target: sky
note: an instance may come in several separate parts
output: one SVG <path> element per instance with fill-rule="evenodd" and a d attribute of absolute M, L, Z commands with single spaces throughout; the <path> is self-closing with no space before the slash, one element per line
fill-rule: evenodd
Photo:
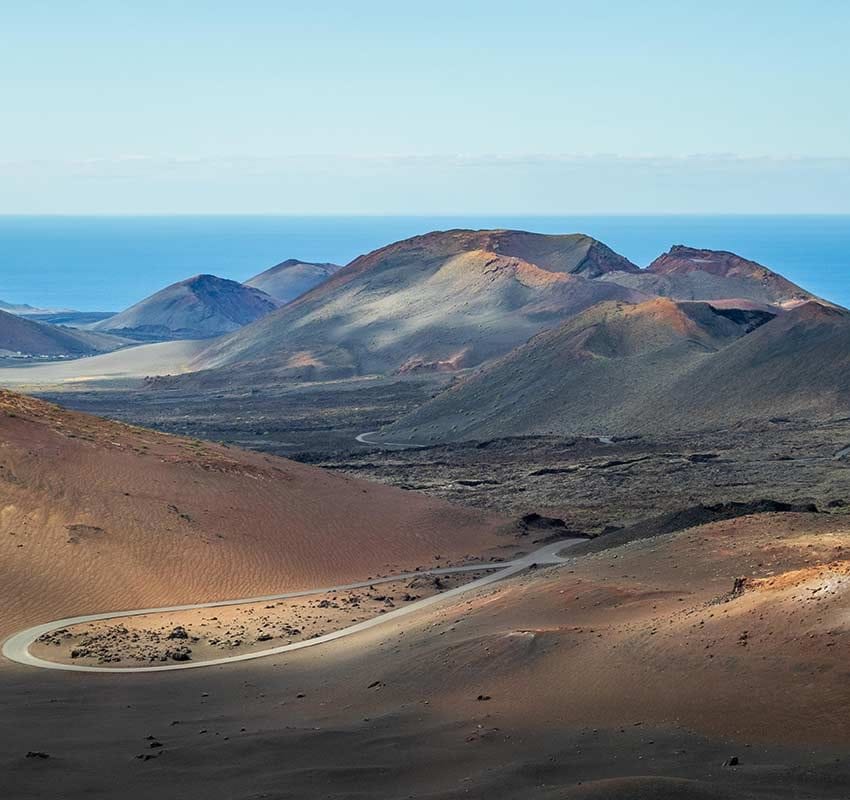
<path fill-rule="evenodd" d="M 325 2 L 85 0 L 17 3 L 1 0 L 3 37 L 0 59 L 0 214 L 315 213 L 850 213 L 850 4 L 843 0 L 666 1 L 662 0 L 535 1 Z"/>

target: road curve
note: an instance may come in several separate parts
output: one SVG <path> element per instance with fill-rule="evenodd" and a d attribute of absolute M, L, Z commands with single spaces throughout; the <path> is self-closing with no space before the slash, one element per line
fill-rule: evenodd
<path fill-rule="evenodd" d="M 566 561 L 559 552 L 585 539 L 573 539 L 552 543 L 513 561 L 496 564 L 478 564 L 418 571 L 372 580 L 274 595 L 204 603 L 76 616 L 40 624 L 14 634 L 5 640 L 2 647 L 2 655 L 9 660 L 29 666 L 72 672 L 107 673 L 147 673 L 217 666 L 281 654 L 319 645 L 364 631 L 424 608 L 514 575 L 534 565 L 560 564 Z M 135 667 L 106 667 L 58 663 L 39 658 L 30 653 L 29 648 L 42 635 L 61 628 L 103 620 L 162 613 L 247 604 L 293 598 L 359 588 L 426 575 L 440 575 L 483 570 L 493 570 L 490 574 L 469 583 L 409 604 L 395 610 L 315 638 L 256 652 L 196 662 L 178 662 L 155 666 Z"/>
<path fill-rule="evenodd" d="M 425 445 L 410 443 L 402 443 L 379 441 L 374 441 L 370 439 L 379 433 L 377 431 L 370 431 L 359 434 L 354 439 L 359 443 L 366 445 L 393 448 L 423 448 Z"/>

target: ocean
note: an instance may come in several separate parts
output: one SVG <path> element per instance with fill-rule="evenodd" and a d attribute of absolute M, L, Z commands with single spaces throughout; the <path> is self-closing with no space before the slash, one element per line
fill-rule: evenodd
<path fill-rule="evenodd" d="M 202 272 L 242 281 L 287 258 L 345 264 L 362 253 L 403 238 L 436 229 L 504 227 L 548 233 L 584 232 L 598 238 L 642 267 L 674 244 L 729 250 L 769 266 L 812 292 L 843 305 L 850 305 L 850 216 L 491 216 L 413 217 L 179 216 L 161 217 L 0 217 L 0 300 L 43 307 L 109 311 L 122 309 L 171 283 Z"/>

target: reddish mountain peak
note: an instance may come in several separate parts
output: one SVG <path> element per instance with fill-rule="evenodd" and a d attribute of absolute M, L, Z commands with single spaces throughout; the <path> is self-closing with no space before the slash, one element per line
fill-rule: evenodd
<path fill-rule="evenodd" d="M 384 262 L 390 258 L 408 256 L 416 260 L 448 257 L 458 253 L 479 250 L 518 258 L 547 270 L 595 277 L 611 271 L 638 272 L 638 267 L 597 240 L 585 234 L 542 234 L 523 231 L 502 229 L 481 230 L 454 229 L 446 231 L 435 231 L 400 241 L 355 259 L 348 268 L 361 270 Z"/>
<path fill-rule="evenodd" d="M 716 293 L 722 284 L 732 296 L 739 296 L 789 308 L 801 302 L 818 299 L 804 289 L 763 265 L 728 251 L 693 248 L 681 245 L 677 245 L 651 263 L 644 274 L 656 276 L 663 281 L 684 281 L 686 290 Z"/>
<path fill-rule="evenodd" d="M 637 266 L 602 243 L 585 234 L 544 234 L 504 229 L 452 229 L 443 231 L 433 231 L 395 242 L 357 257 L 312 291 L 294 301 L 298 304 L 313 302 L 363 278 L 387 270 L 409 270 L 410 274 L 423 273 L 458 255 L 478 251 L 516 258 L 546 271 L 576 275 L 586 278 L 596 278 L 611 272 L 641 273 Z"/>
<path fill-rule="evenodd" d="M 685 274 L 698 271 L 726 277 L 745 277 L 759 279 L 779 276 L 766 267 L 756 262 L 743 258 L 733 252 L 694 248 L 682 245 L 675 245 L 666 253 L 660 256 L 648 267 L 648 271 L 657 274 Z"/>
<path fill-rule="evenodd" d="M 595 278 L 610 272 L 624 272 L 635 273 L 640 271 L 637 266 L 601 242 L 586 234 L 541 234 L 512 230 L 479 231 L 484 235 L 484 249 L 504 255 L 515 256 L 546 270 L 584 276 L 588 278 Z"/>

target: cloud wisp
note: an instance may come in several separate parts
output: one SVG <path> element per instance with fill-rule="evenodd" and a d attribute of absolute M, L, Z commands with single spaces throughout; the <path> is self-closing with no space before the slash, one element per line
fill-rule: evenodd
<path fill-rule="evenodd" d="M 0 160 L 0 213 L 464 213 L 486 211 L 521 213 L 850 213 L 850 157 L 770 156 L 715 154 L 629 156 L 613 154 L 338 154 L 191 156 L 128 155 L 68 160 Z"/>

